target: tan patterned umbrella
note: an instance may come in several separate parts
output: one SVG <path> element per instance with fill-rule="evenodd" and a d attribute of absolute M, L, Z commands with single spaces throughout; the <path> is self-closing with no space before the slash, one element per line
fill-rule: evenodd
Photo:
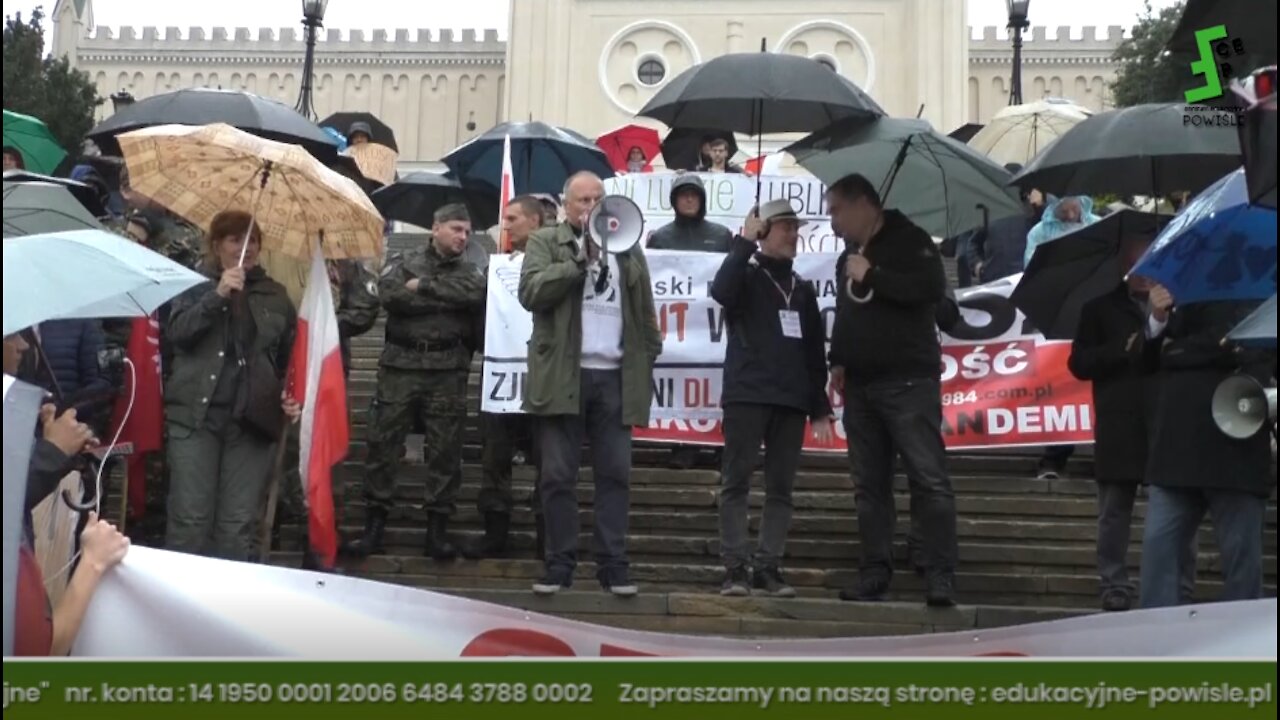
<path fill-rule="evenodd" d="M 396 164 L 399 156 L 395 151 L 384 145 L 370 142 L 348 147 L 343 153 L 352 157 L 360 171 L 365 177 L 385 185 L 393 184 L 396 178 Z"/>
<path fill-rule="evenodd" d="M 117 136 L 130 175 L 130 188 L 207 231 L 214 215 L 227 209 L 251 213 L 262 233 L 264 250 L 307 259 L 322 236 L 324 256 L 330 258 L 382 258 L 384 220 L 362 190 L 354 182 L 325 167 L 301 146 L 265 140 L 222 123 L 203 126 L 169 125 L 146 128 Z"/>

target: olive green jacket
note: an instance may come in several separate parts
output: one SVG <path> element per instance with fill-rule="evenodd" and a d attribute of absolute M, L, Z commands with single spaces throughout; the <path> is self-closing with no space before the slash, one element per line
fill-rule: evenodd
<path fill-rule="evenodd" d="M 210 281 L 196 286 L 177 297 L 172 303 L 172 310 L 162 330 L 175 353 L 164 393 L 166 419 L 171 433 L 178 432 L 184 437 L 203 426 L 209 402 L 224 366 L 232 303 L 216 293 L 216 282 Z M 296 331 L 296 312 L 283 287 L 258 268 L 248 274 L 244 291 L 256 330 L 250 362 L 269 362 L 279 378 L 283 378 L 288 365 Z"/>
<path fill-rule="evenodd" d="M 387 313 L 386 338 L 380 361 L 381 366 L 410 370 L 466 370 L 471 367 L 472 355 L 481 346 L 486 296 L 486 277 L 476 266 L 460 257 L 447 258 L 436 252 L 429 235 L 425 244 L 404 254 L 390 257 L 381 275 L 378 294 Z M 419 279 L 418 292 L 412 292 L 406 287 L 408 280 Z M 427 343 L 419 348 L 405 347 L 406 343 Z"/>
<path fill-rule="evenodd" d="M 586 269 L 574 259 L 578 251 L 573 231 L 567 223 L 537 231 L 528 242 L 519 284 L 519 301 L 533 316 L 533 328 L 528 351 L 528 371 L 523 408 L 533 415 L 577 415 L 580 411 L 580 361 L 582 342 L 582 308 Z M 641 427 L 649 425 L 654 361 L 662 351 L 662 340 L 657 323 L 649 271 L 642 249 L 638 246 L 617 256 L 622 291 L 623 343 L 622 378 L 622 417 L 624 424 Z"/>

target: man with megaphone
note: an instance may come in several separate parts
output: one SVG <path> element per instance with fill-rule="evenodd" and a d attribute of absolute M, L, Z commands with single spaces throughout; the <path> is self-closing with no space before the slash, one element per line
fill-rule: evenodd
<path fill-rule="evenodd" d="M 1259 304 L 1251 302 L 1206 302 L 1179 306 L 1167 288 L 1155 284 L 1150 293 L 1150 314 L 1146 330 L 1153 349 L 1150 360 L 1158 385 L 1152 423 L 1146 478 L 1150 486 L 1141 565 L 1141 605 L 1145 608 L 1177 605 L 1180 601 L 1179 578 L 1186 574 L 1183 548 L 1193 538 L 1206 514 L 1211 514 L 1221 560 L 1224 601 L 1254 599 L 1262 596 L 1262 539 L 1266 502 L 1273 488 L 1269 434 L 1262 426 L 1246 437 L 1233 437 L 1220 430 L 1214 420 L 1213 399 L 1221 382 L 1236 373 L 1262 380 L 1274 374 L 1274 357 L 1258 351 L 1236 351 L 1221 344 L 1221 339 Z"/>
<path fill-rule="evenodd" d="M 593 464 L 596 574 L 604 590 L 626 598 L 639 592 L 629 576 L 626 542 L 628 526 L 632 428 L 648 426 L 654 363 L 662 348 L 648 267 L 639 242 L 643 234 L 643 217 L 636 205 L 623 196 L 604 197 L 604 183 L 591 172 L 578 172 L 569 178 L 564 189 L 565 223 L 535 232 L 529 241 L 519 283 L 519 301 L 533 316 L 523 410 L 538 417 L 537 428 L 541 467 L 540 486 L 546 533 L 545 575 L 532 586 L 535 593 L 548 596 L 571 586 L 577 559 L 579 516 L 576 487 L 584 438 L 591 443 Z"/>

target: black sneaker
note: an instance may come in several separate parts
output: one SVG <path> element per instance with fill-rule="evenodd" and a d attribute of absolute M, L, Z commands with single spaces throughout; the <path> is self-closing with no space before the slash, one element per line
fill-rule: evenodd
<path fill-rule="evenodd" d="M 1112 588 L 1104 593 L 1102 599 L 1102 610 L 1109 612 L 1121 612 L 1130 610 L 1132 605 L 1132 599 L 1129 593 L 1122 589 L 1116 588 Z"/>
<path fill-rule="evenodd" d="M 926 604 L 931 607 L 952 607 L 956 605 L 954 583 L 954 577 L 948 573 L 939 573 L 928 580 L 926 592 Z"/>
<path fill-rule="evenodd" d="M 888 591 L 890 583 L 888 576 L 878 575 L 862 575 L 853 586 L 840 591 L 839 598 L 846 601 L 865 602 L 877 602 L 883 600 Z"/>
<path fill-rule="evenodd" d="M 627 569 L 623 567 L 614 566 L 601 569 L 597 574 L 602 589 L 618 597 L 635 597 L 638 593 L 638 587 L 630 581 Z"/>
<path fill-rule="evenodd" d="M 752 581 L 754 589 L 760 590 L 773 597 L 786 598 L 796 597 L 796 591 L 784 581 L 778 568 L 768 566 L 756 570 L 753 574 Z"/>
<path fill-rule="evenodd" d="M 739 566 L 727 569 L 720 593 L 723 596 L 741 597 L 750 595 L 750 590 L 751 578 L 747 568 Z"/>
<path fill-rule="evenodd" d="M 554 595 L 561 590 L 571 588 L 573 579 L 572 572 L 569 568 L 555 567 L 547 570 L 542 578 L 533 584 L 532 590 L 535 595 L 548 596 Z"/>

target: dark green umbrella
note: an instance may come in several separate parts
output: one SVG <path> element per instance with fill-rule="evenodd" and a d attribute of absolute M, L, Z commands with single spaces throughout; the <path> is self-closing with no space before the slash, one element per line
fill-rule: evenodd
<path fill-rule="evenodd" d="M 934 237 L 949 238 L 982 225 L 985 218 L 993 221 L 1025 212 L 1017 195 L 1007 185 L 1010 173 L 974 149 L 935 131 L 926 120 L 883 117 L 868 121 L 857 118 L 841 121 L 784 149 L 806 169 L 829 186 L 851 174 L 860 173 L 878 188 L 885 207 L 897 209 Z"/>
<path fill-rule="evenodd" d="M 104 229 L 65 186 L 50 183 L 30 182 L 13 183 L 3 182 L 3 238 L 27 235 L 89 229 Z"/>
<path fill-rule="evenodd" d="M 1161 196 L 1184 191 L 1197 194 L 1242 164 L 1234 113 L 1208 110 L 1189 111 L 1184 104 L 1143 104 L 1096 114 L 1071 128 L 1029 162 L 1013 180 L 1017 186 L 1060 196 L 1105 194 Z"/>
<path fill-rule="evenodd" d="M 17 149 L 22 155 L 26 170 L 47 175 L 51 175 L 68 155 L 58 143 L 44 123 L 36 118 L 7 110 L 3 110 L 3 145 Z"/>

